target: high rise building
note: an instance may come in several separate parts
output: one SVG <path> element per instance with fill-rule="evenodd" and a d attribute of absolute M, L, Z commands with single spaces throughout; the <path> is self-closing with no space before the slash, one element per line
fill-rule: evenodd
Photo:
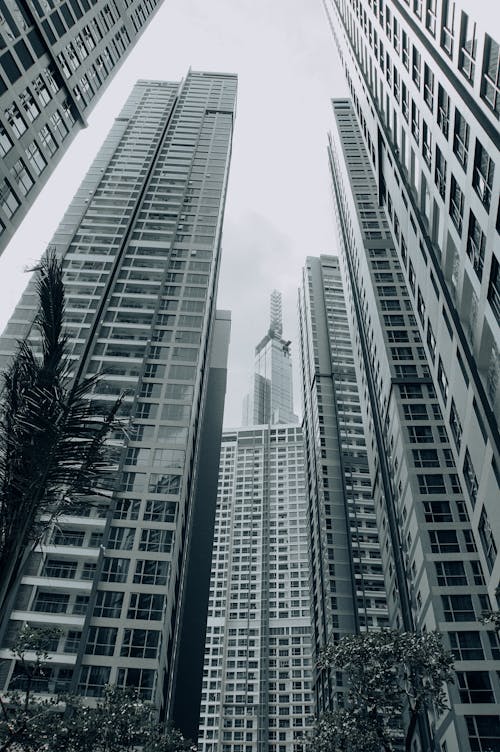
<path fill-rule="evenodd" d="M 100 695 L 106 683 L 138 688 L 142 696 L 156 704 L 163 717 L 171 718 L 176 699 L 175 669 L 182 653 L 182 614 L 189 575 L 188 558 L 198 534 L 200 504 L 208 526 L 215 513 L 216 477 L 211 482 L 206 462 L 218 462 L 214 453 L 222 428 L 222 399 L 229 324 L 228 316 L 215 310 L 224 204 L 229 167 L 237 81 L 234 75 L 190 71 L 183 83 L 138 81 L 70 206 L 52 242 L 63 263 L 69 355 L 75 379 L 105 372 L 92 398 L 104 411 L 120 392 L 125 391 L 123 415 L 128 417 L 124 451 L 117 456 L 116 488 L 110 499 L 96 498 L 70 516 L 62 517 L 36 548 L 21 578 L 4 637 L 2 657 L 9 659 L 8 647 L 24 622 L 35 625 L 58 624 L 62 632 L 51 653 L 41 691 L 73 691 L 92 698 Z M 36 299 L 31 282 L 12 317 L 0 345 L 4 362 L 13 354 L 17 339 L 27 334 L 33 321 Z M 1 666 L 1 687 L 15 687 L 18 668 L 14 660 L 4 660 Z M 202 439 L 210 430 L 213 446 Z"/>
<path fill-rule="evenodd" d="M 418 749 L 438 749 L 442 752 L 472 752 L 478 750 L 500 750 L 500 652 L 497 632 L 481 623 L 481 614 L 493 607 L 488 591 L 494 590 L 491 580 L 496 551 L 492 531 L 477 524 L 476 511 L 457 472 L 455 435 L 446 414 L 441 381 L 436 378 L 431 346 L 425 347 L 422 328 L 433 299 L 428 289 L 424 300 L 401 229 L 394 236 L 394 205 L 389 212 L 389 195 L 383 203 L 366 144 L 367 134 L 358 125 L 355 109 L 348 100 L 334 101 L 335 127 L 329 146 L 340 255 L 356 361 L 361 376 L 360 387 L 361 412 L 368 428 L 367 446 L 391 626 L 410 631 L 438 630 L 455 659 L 456 683 L 448 686 L 450 710 L 422 719 Z M 455 375 L 467 375 L 463 361 Z"/>
<path fill-rule="evenodd" d="M 291 360 L 290 341 L 283 339 L 282 314 L 282 295 L 275 289 L 271 294 L 270 305 L 270 324 L 268 332 L 256 347 L 255 352 L 254 373 L 252 377 L 251 389 L 249 394 L 245 396 L 243 404 L 243 425 L 260 425 L 268 423 L 276 424 L 283 423 L 297 423 L 298 419 L 293 410 L 292 364 Z"/>
<path fill-rule="evenodd" d="M 205 654 L 204 676 L 200 714 L 199 749 L 203 752 L 304 752 L 305 733 L 315 711 L 311 686 L 312 658 L 309 582 L 308 538 L 303 436 L 300 426 L 266 425 L 224 431 L 222 442 Z"/>
<path fill-rule="evenodd" d="M 356 117 L 376 183 L 375 202 L 384 208 L 396 247 L 414 316 L 446 426 L 451 436 L 450 446 L 465 497 L 492 604 L 500 576 L 500 509 L 500 444 L 498 421 L 500 410 L 500 215 L 499 208 L 500 162 L 499 154 L 500 72 L 498 30 L 491 27 L 491 4 L 451 0 L 349 3 L 342 0 L 323 0 L 352 97 Z M 367 220 L 374 201 L 372 189 L 365 210 Z"/>
<path fill-rule="evenodd" d="M 86 125 L 86 118 L 120 65 L 160 5 L 160 0 L 133 0 L 123 3 L 112 0 L 72 0 L 60 3 L 44 0 L 25 3 L 21 0 L 7 0 L 2 4 L 0 22 L 0 247 L 2 251 L 77 132 Z"/>
<path fill-rule="evenodd" d="M 311 589 L 315 667 L 322 648 L 344 635 L 369 629 L 387 627 L 389 623 L 379 539 L 359 394 L 360 385 L 356 374 L 352 344 L 338 258 L 330 256 L 307 259 L 299 292 L 300 349 L 304 403 L 304 430 L 306 445 L 307 485 L 309 492 L 309 524 L 311 571 Z M 344 683 L 336 671 L 316 668 L 313 675 L 318 712 L 343 702 Z"/>
<path fill-rule="evenodd" d="M 248 427 L 224 431 L 221 451 L 203 678 L 199 725 L 199 747 L 202 752 L 304 752 L 306 731 L 315 713 L 311 685 L 312 662 L 307 513 L 303 435 L 293 412 L 292 378 L 289 345 L 282 338 L 281 293 L 272 291 L 270 329 L 256 349 L 255 412 L 248 415 Z M 265 424 L 260 426 L 252 416 L 265 418 Z M 292 424 L 285 424 L 284 416 L 294 419 Z M 265 392 L 258 387 L 265 381 Z"/>

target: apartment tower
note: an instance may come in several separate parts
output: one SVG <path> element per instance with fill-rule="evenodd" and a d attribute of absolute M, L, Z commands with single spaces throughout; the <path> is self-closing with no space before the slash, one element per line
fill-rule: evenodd
<path fill-rule="evenodd" d="M 424 0 L 348 2 L 344 0 L 324 0 L 325 7 L 351 93 L 356 118 L 376 184 L 376 202 L 385 212 L 409 295 L 421 341 L 444 420 L 483 569 L 492 605 L 497 608 L 495 593 L 500 577 L 500 519 L 499 500 L 500 461 L 498 419 L 500 411 L 500 270 L 499 158 L 500 72 L 498 32 L 493 23 L 496 11 L 489 3 L 470 4 L 464 0 Z M 371 209 L 372 198 L 365 209 L 366 220 Z"/>
<path fill-rule="evenodd" d="M 199 731 L 199 749 L 203 752 L 305 752 L 306 730 L 313 720 L 314 706 L 311 688 L 312 662 L 307 513 L 307 498 L 303 434 L 293 413 L 290 350 L 282 337 L 281 295 L 275 291 L 271 294 L 271 320 L 269 332 L 256 349 L 255 384 L 261 378 L 265 380 L 268 399 L 265 425 L 258 425 L 256 421 L 243 428 L 224 431 L 222 441 L 205 651 L 205 657 Z M 273 424 L 269 410 L 270 403 L 277 422 Z M 283 421 L 285 415 L 294 419 L 292 424 Z M 256 388 L 256 401 L 264 393 Z"/>
<path fill-rule="evenodd" d="M 334 101 L 335 127 L 329 148 L 341 263 L 357 368 L 361 374 L 360 387 L 361 411 L 367 426 L 367 448 L 391 627 L 411 631 L 438 630 L 455 659 L 456 682 L 448 686 L 450 711 L 422 718 L 415 750 L 437 749 L 441 752 L 466 752 L 500 749 L 500 647 L 496 630 L 481 622 L 481 615 L 493 606 L 490 596 L 492 559 L 490 538 L 474 524 L 476 511 L 458 471 L 455 439 L 443 403 L 442 382 L 437 380 L 432 356 L 424 344 L 423 326 L 427 332 L 426 313 L 433 299 L 428 290 L 424 298 L 402 232 L 394 233 L 393 215 L 380 199 L 379 187 L 354 107 L 349 100 Z M 464 360 L 454 376 L 466 374 Z M 433 274 L 436 296 L 440 290 Z"/>
<path fill-rule="evenodd" d="M 125 391 L 123 408 L 124 430 L 113 437 L 125 447 L 116 453 L 115 488 L 109 499 L 97 498 L 70 517 L 62 517 L 33 553 L 26 572 L 22 572 L 16 597 L 4 637 L 2 658 L 9 659 L 8 648 L 22 624 L 58 624 L 63 631 L 52 650 L 41 692 L 77 692 L 86 697 L 99 697 L 106 683 L 137 688 L 144 699 L 153 702 L 168 719 L 175 704 L 175 673 L 179 659 L 189 555 L 197 535 L 193 532 L 200 506 L 215 513 L 216 477 L 207 484 L 207 463 L 219 463 L 212 450 L 220 441 L 229 323 L 228 314 L 215 312 L 223 214 L 230 156 L 237 81 L 234 75 L 190 71 L 182 83 L 138 81 L 54 236 L 53 247 L 62 259 L 66 291 L 66 322 L 75 379 L 104 372 L 92 400 L 105 411 L 117 395 Z M 4 363 L 12 356 L 18 338 L 28 335 L 37 300 L 30 282 L 0 343 Z M 15 687 L 19 671 L 14 661 L 4 660 L 1 669 L 1 687 Z M 208 590 L 209 567 L 197 575 Z M 201 440 L 210 429 L 212 446 Z"/>
<path fill-rule="evenodd" d="M 308 520 L 311 564 L 311 597 L 315 667 L 322 648 L 344 635 L 389 626 L 383 571 L 361 407 L 351 339 L 338 258 L 324 255 L 318 258 L 307 257 L 299 293 L 299 321 L 307 481 L 309 492 Z M 322 712 L 343 703 L 344 684 L 338 672 L 314 669 L 313 677 L 318 712 Z"/>
<path fill-rule="evenodd" d="M 51 0 L 24 2 L 20 0 L 5 0 L 0 11 L 0 252 L 3 250 L 77 132 L 86 125 L 86 118 L 120 65 L 160 5 L 159 0 L 133 0 L 123 3 L 118 0 L 71 0 L 56 3 Z"/>

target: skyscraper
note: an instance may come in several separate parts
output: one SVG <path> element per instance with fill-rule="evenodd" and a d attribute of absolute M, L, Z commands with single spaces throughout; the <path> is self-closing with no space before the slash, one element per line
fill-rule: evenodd
<path fill-rule="evenodd" d="M 86 125 L 86 118 L 123 60 L 161 4 L 160 0 L 133 0 L 124 4 L 111 0 L 102 0 L 92 3 L 87 0 L 72 0 L 60 3 L 44 0 L 27 3 L 20 0 L 7 0 L 2 4 L 0 22 L 0 212 L 0 253 L 4 248 L 77 132 Z"/>
<path fill-rule="evenodd" d="M 492 586 L 488 556 L 493 540 L 474 528 L 475 511 L 464 497 L 452 447 L 454 443 L 452 427 L 448 426 L 438 396 L 440 388 L 433 378 L 432 359 L 427 354 L 418 322 L 424 318 L 425 304 L 420 299 L 415 275 L 406 276 L 410 261 L 401 233 L 393 238 L 390 213 L 380 200 L 379 188 L 371 166 L 363 131 L 358 126 L 355 110 L 348 100 L 334 101 L 335 127 L 329 146 L 340 254 L 357 366 L 361 375 L 360 393 L 361 409 L 368 429 L 367 446 L 391 626 L 410 631 L 439 630 L 455 659 L 456 683 L 448 686 L 450 711 L 430 716 L 420 729 L 421 749 L 432 748 L 430 738 L 434 737 L 438 749 L 465 752 L 484 749 L 500 750 L 500 688 L 498 676 L 500 653 L 497 631 L 481 624 L 481 614 L 492 606 L 488 591 Z"/>
<path fill-rule="evenodd" d="M 255 348 L 255 361 L 250 393 L 244 398 L 243 409 L 243 425 L 253 425 L 286 423 L 297 423 L 297 417 L 293 411 L 293 397 L 292 368 L 290 342 L 283 338 L 282 315 L 282 295 L 275 289 L 271 294 L 270 303 L 270 324 L 268 332 Z"/>
<path fill-rule="evenodd" d="M 499 42 L 494 38 L 486 3 L 471 7 L 463 0 L 416 0 L 411 4 L 375 0 L 352 4 L 337 0 L 325 0 L 325 6 L 352 97 L 354 110 L 376 183 L 376 202 L 384 207 L 401 263 L 401 271 L 410 290 L 410 301 L 447 430 L 451 436 L 451 447 L 493 604 L 500 574 L 500 514 L 497 501 L 500 496 L 500 444 L 498 424 L 500 409 L 500 266 L 499 160 L 500 72 Z M 364 211 L 373 211 L 373 194 Z"/>
<path fill-rule="evenodd" d="M 309 492 L 309 524 L 311 571 L 311 589 L 315 667 L 322 648 L 347 634 L 374 628 L 387 627 L 389 623 L 381 556 L 361 407 L 351 339 L 338 259 L 330 255 L 307 259 L 299 292 L 300 351 L 304 402 L 304 429 L 306 445 L 307 485 Z M 318 712 L 343 702 L 342 695 L 346 688 L 337 672 L 314 668 L 314 682 Z"/>
<path fill-rule="evenodd" d="M 190 71 L 183 83 L 138 81 L 63 219 L 52 243 L 62 259 L 67 298 L 65 315 L 75 379 L 97 373 L 105 373 L 92 398 L 104 411 L 117 394 L 125 391 L 123 415 L 128 417 L 124 452 L 117 456 L 116 489 L 108 501 L 99 497 L 70 517 L 62 517 L 35 551 L 21 580 L 4 641 L 3 658 L 22 624 L 59 624 L 63 630 L 52 651 L 44 691 L 75 691 L 87 697 L 98 697 L 106 683 L 138 688 L 145 699 L 153 701 L 165 717 L 171 717 L 175 698 L 175 666 L 178 659 L 188 555 L 199 503 L 215 509 L 215 480 L 199 491 L 200 476 L 206 479 L 207 448 L 200 439 L 209 424 L 217 445 L 222 423 L 221 399 L 228 335 L 227 314 L 217 314 L 215 308 L 224 204 L 229 166 L 237 81 L 234 75 Z M 14 314 L 1 341 L 3 363 L 12 355 L 17 338 L 26 336 L 33 321 L 35 298 L 31 282 Z M 1 687 L 15 687 L 17 669 L 14 660 L 1 665 Z"/>
<path fill-rule="evenodd" d="M 200 714 L 199 749 L 203 752 L 304 752 L 305 733 L 314 713 L 311 679 L 312 668 L 307 515 L 307 501 L 304 471 L 304 447 L 302 431 L 298 426 L 266 425 L 224 431 L 222 443 L 205 652 L 204 676 Z"/>
<path fill-rule="evenodd" d="M 292 378 L 289 344 L 282 339 L 281 293 L 272 291 L 270 329 L 256 349 L 255 411 L 248 416 L 248 427 L 224 431 L 222 442 L 205 651 L 205 658 L 199 730 L 199 741 L 201 752 L 304 752 L 306 732 L 314 713 L 311 685 L 312 663 L 307 511 L 303 434 L 293 412 Z M 265 418 L 265 425 L 257 425 L 257 418 Z M 285 424 L 285 415 L 293 424 Z"/>

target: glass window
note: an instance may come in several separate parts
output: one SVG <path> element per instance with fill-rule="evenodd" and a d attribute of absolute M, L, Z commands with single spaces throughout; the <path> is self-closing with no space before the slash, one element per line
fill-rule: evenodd
<path fill-rule="evenodd" d="M 458 682 L 460 697 L 462 703 L 491 703 L 495 702 L 494 694 L 492 688 L 490 678 L 488 672 L 484 671 L 470 671 L 466 672 L 456 671 Z"/>
<path fill-rule="evenodd" d="M 495 165 L 493 161 L 486 150 L 478 140 L 476 141 L 473 176 L 472 183 L 475 190 L 482 202 L 486 210 L 489 211 L 490 207 Z"/>
<path fill-rule="evenodd" d="M 481 515 L 478 527 L 483 550 L 488 566 L 490 572 L 492 571 L 497 555 L 497 547 L 491 526 L 488 519 L 487 513 L 485 507 L 481 511 Z"/>
<path fill-rule="evenodd" d="M 124 688 L 134 688 L 142 699 L 148 700 L 152 700 L 156 672 L 152 669 L 138 668 L 119 668 L 117 678 L 117 686 Z"/>
<path fill-rule="evenodd" d="M 472 84 L 474 80 L 475 62 L 477 49 L 476 26 L 475 22 L 471 22 L 468 14 L 462 11 L 461 15 L 460 34 L 460 45 L 458 66 L 460 71 L 464 74 L 465 78 Z"/>
<path fill-rule="evenodd" d="M 101 578 L 104 582 L 126 582 L 129 566 L 129 559 L 121 558 L 115 558 L 105 557 L 104 559 Z"/>
<path fill-rule="evenodd" d="M 464 195 L 455 177 L 452 174 L 450 189 L 450 195 L 449 214 L 458 233 L 461 237 L 462 231 L 464 208 Z"/>
<path fill-rule="evenodd" d="M 79 693 L 85 696 L 96 697 L 102 696 L 105 687 L 109 682 L 111 667 L 99 666 L 83 666 L 81 670 L 80 681 L 78 687 Z"/>
<path fill-rule="evenodd" d="M 441 32 L 441 46 L 450 57 L 452 56 L 453 52 L 454 30 L 455 6 L 454 0 L 443 0 L 442 9 Z"/>
<path fill-rule="evenodd" d="M 416 86 L 420 89 L 421 77 L 421 55 L 417 47 L 413 44 L 412 57 L 412 78 Z"/>
<path fill-rule="evenodd" d="M 431 111 L 433 110 L 434 96 L 434 74 L 430 67 L 425 63 L 424 66 L 424 99 L 427 105 Z"/>
<path fill-rule="evenodd" d="M 163 611 L 164 601 L 164 596 L 145 593 L 130 593 L 130 603 L 127 615 L 127 619 L 138 619 L 151 621 L 156 620 L 161 620 Z"/>
<path fill-rule="evenodd" d="M 453 150 L 461 166 L 462 166 L 465 171 L 467 167 L 470 127 L 458 109 L 456 109 L 455 112 L 453 145 Z"/>
<path fill-rule="evenodd" d="M 33 608 L 34 612 L 57 613 L 66 613 L 69 602 L 69 594 L 54 592 L 38 592 Z"/>
<path fill-rule="evenodd" d="M 12 142 L 7 133 L 4 127 L 0 123 L 0 156 L 5 156 L 9 152 L 12 147 Z"/>
<path fill-rule="evenodd" d="M 446 561 L 442 562 L 435 562 L 438 586 L 465 586 L 469 584 L 466 576 L 464 564 L 460 561 Z"/>
<path fill-rule="evenodd" d="M 460 661 L 467 660 L 484 660 L 484 653 L 481 641 L 480 633 L 476 631 L 463 631 L 458 632 L 448 632 L 451 645 L 452 652 L 455 659 Z"/>
<path fill-rule="evenodd" d="M 465 594 L 463 595 L 445 595 L 441 596 L 442 600 L 445 619 L 447 621 L 474 621 L 476 618 L 471 595 Z"/>
<path fill-rule="evenodd" d="M 33 96 L 29 90 L 26 90 L 20 94 L 20 100 L 24 111 L 29 122 L 32 122 L 39 116 L 40 112 L 39 108 L 37 105 Z"/>
<path fill-rule="evenodd" d="M 131 550 L 134 544 L 135 528 L 112 526 L 110 529 L 108 540 L 106 546 L 111 549 Z"/>
<path fill-rule="evenodd" d="M 439 193 L 442 199 L 445 199 L 446 191 L 446 184 L 447 164 L 445 159 L 441 151 L 436 144 L 435 166 L 435 170 L 434 177 L 436 186 L 438 187 Z"/>
<path fill-rule="evenodd" d="M 488 289 L 488 300 L 495 315 L 498 324 L 500 325 L 500 264 L 493 254 Z"/>
<path fill-rule="evenodd" d="M 463 471 L 466 484 L 470 497 L 473 508 L 474 507 L 477 497 L 478 486 L 477 479 L 472 462 L 468 449 L 465 450 L 463 467 Z"/>
<path fill-rule="evenodd" d="M 94 627 L 96 626 L 90 628 L 85 653 L 87 654 L 111 656 L 114 652 L 118 630 L 114 627 Z"/>
<path fill-rule="evenodd" d="M 40 141 L 42 145 L 48 152 L 51 156 L 58 150 L 58 146 L 51 133 L 47 126 L 43 126 L 40 131 L 39 134 Z"/>
<path fill-rule="evenodd" d="M 173 539 L 173 530 L 143 529 L 141 535 L 139 546 L 139 551 L 154 551 L 164 553 L 169 553 L 171 550 Z"/>
<path fill-rule="evenodd" d="M 20 111 L 17 105 L 13 104 L 5 110 L 5 115 L 7 122 L 12 129 L 15 135 L 19 137 L 26 131 L 27 127 L 23 119 Z"/>
<path fill-rule="evenodd" d="M 432 34 L 430 35 L 435 36 L 436 30 L 436 4 L 437 0 L 426 0 L 426 14 L 425 23 L 427 30 Z"/>
<path fill-rule="evenodd" d="M 124 592 L 106 591 L 98 591 L 93 613 L 94 617 L 120 618 L 123 601 Z"/>
<path fill-rule="evenodd" d="M 486 238 L 474 214 L 470 210 L 467 243 L 467 254 L 472 263 L 475 272 L 479 280 L 482 280 L 486 242 Z"/>
<path fill-rule="evenodd" d="M 47 559 L 44 568 L 44 575 L 48 577 L 73 579 L 76 575 L 77 566 L 77 562 L 68 560 Z"/>
<path fill-rule="evenodd" d="M 20 159 L 18 159 L 9 170 L 13 182 L 21 194 L 25 196 L 33 186 L 34 182 L 27 170 L 24 162 Z"/>
<path fill-rule="evenodd" d="M 500 89 L 500 45 L 486 33 L 485 38 L 481 91 L 481 95 L 483 99 L 498 118 L 500 115 L 500 99 L 499 95 Z"/>
<path fill-rule="evenodd" d="M 449 96 L 441 84 L 438 84 L 438 105 L 437 118 L 438 124 L 445 137 L 448 138 L 450 113 L 450 100 Z"/>
<path fill-rule="evenodd" d="M 136 584 L 145 584 L 165 586 L 167 584 L 167 580 L 169 568 L 169 562 L 165 561 L 149 560 L 138 560 L 136 563 L 136 569 L 133 580 Z"/>
<path fill-rule="evenodd" d="M 134 629 L 125 629 L 120 653 L 122 657 L 143 658 L 147 658 L 152 659 L 156 658 L 159 644 L 160 633 L 154 630 Z"/>
<path fill-rule="evenodd" d="M 32 142 L 25 150 L 26 157 L 33 171 L 36 175 L 40 175 L 45 168 L 47 163 L 42 154 L 36 142 Z"/>

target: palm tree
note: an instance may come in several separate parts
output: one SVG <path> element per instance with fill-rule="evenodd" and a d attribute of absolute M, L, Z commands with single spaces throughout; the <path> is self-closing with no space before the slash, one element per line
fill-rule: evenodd
<path fill-rule="evenodd" d="M 39 309 L 33 325 L 40 335 L 36 347 L 27 340 L 20 342 L 15 356 L 3 377 L 4 381 L 0 402 L 0 614 L 13 591 L 31 550 L 55 519 L 81 501 L 74 498 L 83 493 L 96 492 L 92 489 L 106 465 L 105 441 L 114 423 L 121 399 L 117 400 L 106 416 L 97 415 L 89 398 L 100 376 L 79 379 L 72 376 L 72 365 L 67 353 L 67 338 L 64 332 L 65 296 L 61 263 L 51 251 L 42 260 L 38 269 L 37 288 Z"/>

